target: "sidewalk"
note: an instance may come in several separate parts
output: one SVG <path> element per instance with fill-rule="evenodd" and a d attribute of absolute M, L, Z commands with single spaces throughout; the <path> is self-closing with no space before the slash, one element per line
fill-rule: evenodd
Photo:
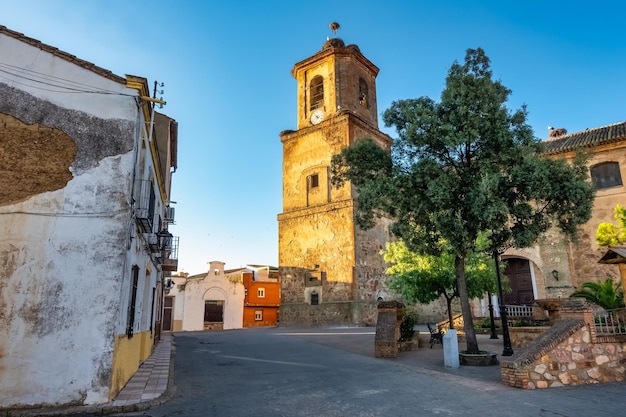
<path fill-rule="evenodd" d="M 170 363 L 172 347 L 172 333 L 162 333 L 161 338 L 151 355 L 140 367 L 114 399 L 108 406 L 113 407 L 128 406 L 157 399 L 163 395 L 167 390 L 170 376 Z"/>
<path fill-rule="evenodd" d="M 167 402 L 173 394 L 173 374 L 170 370 L 171 366 L 173 337 L 171 333 L 162 333 L 160 339 L 149 358 L 145 361 L 113 400 L 107 403 L 84 406 L 74 406 L 59 408 L 52 408 L 17 410 L 13 411 L 14 415 L 21 417 L 41 417 L 45 416 L 56 417 L 64 415 L 86 416 L 142 411 Z"/>

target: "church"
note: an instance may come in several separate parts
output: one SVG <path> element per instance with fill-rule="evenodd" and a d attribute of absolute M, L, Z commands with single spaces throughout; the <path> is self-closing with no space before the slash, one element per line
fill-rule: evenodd
<path fill-rule="evenodd" d="M 386 286 L 385 264 L 380 253 L 390 239 L 390 220 L 382 219 L 371 230 L 361 230 L 355 223 L 356 190 L 349 182 L 337 189 L 330 185 L 331 158 L 361 138 L 370 137 L 384 149 L 390 150 L 392 139 L 378 129 L 378 114 L 376 96 L 376 79 L 379 69 L 362 54 L 358 46 L 345 44 L 339 37 L 326 40 L 319 52 L 295 64 L 292 73 L 297 82 L 297 130 L 285 130 L 280 135 L 283 146 L 283 211 L 278 217 L 281 288 L 280 324 L 286 326 L 306 326 L 315 327 L 345 325 L 362 326 L 376 325 L 376 302 L 397 298 Z M 573 243 L 552 229 L 529 248 L 510 248 L 501 256 L 506 265 L 505 273 L 511 291 L 504 295 L 503 304 L 519 309 L 524 307 L 530 312 L 536 300 L 567 298 L 586 281 L 599 281 L 609 277 L 619 283 L 619 269 L 599 262 L 606 250 L 595 243 L 595 231 L 601 222 L 613 222 L 613 208 L 623 200 L 625 191 L 621 176 L 625 163 L 626 121 L 568 134 L 565 129 L 551 129 L 545 142 L 545 157 L 573 159 L 578 148 L 589 153 L 589 176 L 597 189 L 591 221 L 580 227 L 580 240 Z M 421 322 L 445 320 L 445 303 L 437 301 L 417 307 Z M 486 297 L 471 303 L 475 317 L 486 317 L 488 301 Z M 492 301 L 497 310 L 498 299 L 495 295 Z"/>
<path fill-rule="evenodd" d="M 362 54 L 358 46 L 345 44 L 339 37 L 326 40 L 319 52 L 295 64 L 291 73 L 297 82 L 297 130 L 282 131 L 280 137 L 283 147 L 283 212 L 278 215 L 279 251 L 278 257 L 281 283 L 280 325 L 317 327 L 344 325 L 368 326 L 376 324 L 377 302 L 392 298 L 385 285 L 385 266 L 380 252 L 390 238 L 389 221 L 382 220 L 371 230 L 361 230 L 355 223 L 355 189 L 349 182 L 338 188 L 332 187 L 330 181 L 331 158 L 361 138 L 369 137 L 385 149 L 390 149 L 392 139 L 378 129 L 378 112 L 376 98 L 376 79 L 379 69 Z"/>

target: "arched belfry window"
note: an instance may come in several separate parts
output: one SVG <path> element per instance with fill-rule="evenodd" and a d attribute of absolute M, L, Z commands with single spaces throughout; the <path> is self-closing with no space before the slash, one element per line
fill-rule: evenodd
<path fill-rule="evenodd" d="M 590 168 L 592 181 L 597 190 L 617 186 L 623 185 L 618 162 L 606 162 L 594 166 Z"/>
<path fill-rule="evenodd" d="M 323 78 L 320 76 L 316 76 L 311 80 L 310 87 L 310 111 L 312 111 L 319 108 L 323 108 L 324 98 L 324 93 Z"/>
<path fill-rule="evenodd" d="M 369 107 L 369 96 L 368 85 L 366 81 L 362 78 L 359 78 L 359 102 L 362 106 L 367 107 Z"/>

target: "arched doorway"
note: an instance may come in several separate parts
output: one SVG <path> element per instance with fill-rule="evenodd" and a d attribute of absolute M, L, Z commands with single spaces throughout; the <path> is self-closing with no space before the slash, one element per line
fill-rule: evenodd
<path fill-rule="evenodd" d="M 503 295 L 503 300 L 505 305 L 532 305 L 534 298 L 533 286 L 530 262 L 526 259 L 516 258 L 509 258 L 505 260 L 507 264 L 504 274 L 508 279 L 509 286 L 511 291 Z"/>

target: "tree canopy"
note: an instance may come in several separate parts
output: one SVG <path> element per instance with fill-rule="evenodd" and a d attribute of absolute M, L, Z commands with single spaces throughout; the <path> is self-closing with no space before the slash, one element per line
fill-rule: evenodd
<path fill-rule="evenodd" d="M 424 255 L 410 251 L 402 239 L 394 242 L 387 243 L 383 256 L 385 261 L 391 265 L 385 272 L 390 276 L 389 287 L 398 293 L 409 303 L 429 303 L 438 299 L 443 296 L 446 301 L 447 311 L 451 329 L 453 324 L 451 307 L 453 300 L 459 296 L 455 271 L 454 254 L 444 248 L 440 256 Z M 474 253 L 467 256 L 466 269 L 468 284 L 468 293 L 471 298 L 482 296 L 486 292 L 496 293 L 495 266 L 490 257 L 482 253 Z"/>
<path fill-rule="evenodd" d="M 505 106 L 511 91 L 492 77 L 489 59 L 480 48 L 467 50 L 464 63 L 453 62 L 439 103 L 427 97 L 396 101 L 382 114 L 386 127 L 395 127 L 398 136 L 394 141 L 391 152 L 384 151 L 370 139 L 359 140 L 332 159 L 332 180 L 335 186 L 347 180 L 358 188 L 357 209 L 357 223 L 364 228 L 372 227 L 378 215 L 393 218 L 392 232 L 405 242 L 408 248 L 421 254 L 440 255 L 443 251 L 442 242 L 447 242 L 455 260 L 455 272 L 464 321 L 468 353 L 478 352 L 472 317 L 465 269 L 467 256 L 476 250 L 477 237 L 484 232 L 490 240 L 490 248 L 495 251 L 504 246 L 528 247 L 553 225 L 574 239 L 577 235 L 577 226 L 589 219 L 593 202 L 593 188 L 588 178 L 585 160 L 580 156 L 571 165 L 563 159 L 555 160 L 544 157 L 542 144 L 527 123 L 527 107 L 511 112 Z"/>

